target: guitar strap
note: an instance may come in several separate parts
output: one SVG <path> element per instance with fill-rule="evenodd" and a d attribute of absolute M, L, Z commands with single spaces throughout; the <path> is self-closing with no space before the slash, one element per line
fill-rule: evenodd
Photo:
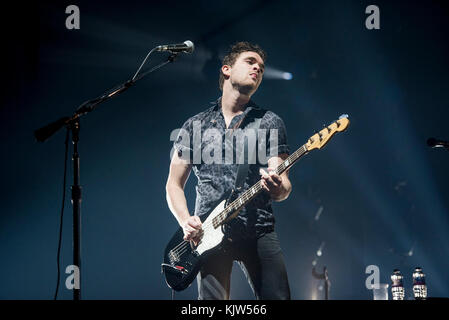
<path fill-rule="evenodd" d="M 242 190 L 244 186 L 244 183 L 248 174 L 250 164 L 248 159 L 253 159 L 253 156 L 256 155 L 256 151 L 258 143 L 256 139 L 256 145 L 250 151 L 248 145 L 248 139 L 244 139 L 244 147 L 242 151 L 244 160 L 243 163 L 239 164 L 238 166 L 236 178 L 234 188 L 226 202 L 226 206 L 233 200 L 234 196 L 238 195 Z M 235 128 L 239 128 L 238 127 L 242 122 L 248 123 L 241 126 L 246 130 L 255 130 L 257 138 L 257 130 L 259 129 L 262 118 L 266 111 L 266 110 L 257 109 L 253 109 L 246 115 L 245 119 L 243 119 L 237 124 Z M 223 224 L 222 229 L 226 239 L 231 243 L 233 237 L 231 231 L 228 224 Z M 250 118 L 250 113 L 252 115 Z M 236 155 L 236 159 L 238 158 Z"/>
<path fill-rule="evenodd" d="M 248 145 L 248 139 L 244 139 L 244 149 L 243 147 L 244 160 L 242 164 L 239 164 L 236 178 L 234 190 L 240 191 L 243 186 L 247 176 L 250 164 L 249 163 L 249 159 L 253 159 L 256 154 L 257 147 L 258 143 L 256 142 L 255 146 L 250 151 Z M 244 130 L 254 130 L 257 138 L 257 130 L 259 129 L 262 118 L 266 110 L 254 110 L 253 108 L 245 118 L 248 119 L 248 115 L 252 113 L 256 113 L 253 119 L 249 119 L 250 123 L 247 124 L 244 128 Z M 260 111 L 258 115 L 256 111 Z"/>

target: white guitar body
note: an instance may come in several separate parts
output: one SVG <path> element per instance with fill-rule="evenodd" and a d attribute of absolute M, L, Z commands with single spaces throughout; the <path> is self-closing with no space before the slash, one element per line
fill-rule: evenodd
<path fill-rule="evenodd" d="M 226 200 L 223 200 L 208 216 L 206 220 L 202 222 L 203 228 L 203 235 L 200 241 L 196 247 L 194 247 L 194 251 L 201 255 L 205 252 L 216 247 L 223 241 L 224 235 L 221 226 L 214 228 L 212 220 L 224 210 L 225 206 Z"/>

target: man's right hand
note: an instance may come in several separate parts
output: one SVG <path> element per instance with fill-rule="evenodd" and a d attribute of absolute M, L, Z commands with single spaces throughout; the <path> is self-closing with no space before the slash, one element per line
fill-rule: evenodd
<path fill-rule="evenodd" d="M 188 241 L 192 240 L 196 245 L 198 243 L 202 235 L 202 224 L 200 218 L 197 216 L 190 216 L 189 218 L 184 221 L 181 227 L 182 227 L 184 234 L 184 240 Z"/>

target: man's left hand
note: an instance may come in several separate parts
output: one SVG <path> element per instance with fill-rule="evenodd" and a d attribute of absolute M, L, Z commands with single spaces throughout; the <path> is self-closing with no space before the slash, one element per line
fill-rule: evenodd
<path fill-rule="evenodd" d="M 270 167 L 268 169 L 268 174 L 265 170 L 261 169 L 260 170 L 261 178 L 261 182 L 263 189 L 269 193 L 273 199 L 276 199 L 285 191 L 282 185 L 282 177 L 275 173 L 275 169 Z"/>

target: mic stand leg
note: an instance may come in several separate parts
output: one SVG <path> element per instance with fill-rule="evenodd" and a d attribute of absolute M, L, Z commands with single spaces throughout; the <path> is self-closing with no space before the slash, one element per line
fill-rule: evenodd
<path fill-rule="evenodd" d="M 72 131 L 73 154 L 72 158 L 73 166 L 73 184 L 71 188 L 73 213 L 73 263 L 75 267 L 74 274 L 73 300 L 81 300 L 81 257 L 80 253 L 81 245 L 80 233 L 81 225 L 81 186 L 79 185 L 80 181 L 80 159 L 78 151 L 78 146 L 80 125 L 79 118 L 75 118 L 73 122 L 70 123 L 68 128 Z"/>
<path fill-rule="evenodd" d="M 323 274 L 324 272 L 325 281 L 324 285 L 325 291 L 325 300 L 329 300 L 329 288 L 330 284 L 328 276 L 327 268 L 325 267 L 324 266 L 324 270 Z"/>
<path fill-rule="evenodd" d="M 327 268 L 326 265 L 323 269 L 323 273 L 321 274 L 317 273 L 315 267 L 312 268 L 312 273 L 313 277 L 320 280 L 324 280 L 325 299 L 325 300 L 329 300 L 329 292 L 330 282 L 328 276 Z"/>

